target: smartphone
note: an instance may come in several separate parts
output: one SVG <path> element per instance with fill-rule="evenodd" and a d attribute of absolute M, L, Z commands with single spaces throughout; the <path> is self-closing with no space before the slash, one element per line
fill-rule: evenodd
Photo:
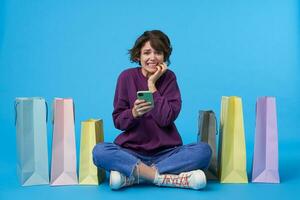
<path fill-rule="evenodd" d="M 154 102 L 152 92 L 148 91 L 138 91 L 137 94 L 137 98 L 143 100 L 145 100 L 147 102 L 151 102 L 151 105 L 154 106 Z"/>

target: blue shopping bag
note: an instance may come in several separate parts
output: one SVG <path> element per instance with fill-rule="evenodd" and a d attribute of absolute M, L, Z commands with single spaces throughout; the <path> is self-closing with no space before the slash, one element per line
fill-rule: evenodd
<path fill-rule="evenodd" d="M 20 181 L 23 186 L 46 184 L 50 183 L 49 182 L 48 158 L 47 141 L 47 129 L 46 125 L 47 117 L 47 105 L 44 99 L 37 97 L 31 98 L 16 98 L 15 103 L 15 117 L 17 148 L 17 171 Z"/>

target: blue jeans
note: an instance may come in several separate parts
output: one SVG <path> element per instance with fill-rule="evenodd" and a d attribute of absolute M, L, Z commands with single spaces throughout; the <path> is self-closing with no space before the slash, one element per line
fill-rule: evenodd
<path fill-rule="evenodd" d="M 148 156 L 142 155 L 136 152 L 129 149 L 123 148 L 113 143 L 99 143 L 94 147 L 93 152 L 93 160 L 95 165 L 108 171 L 114 170 L 120 172 L 126 176 L 131 176 L 136 166 L 140 161 L 149 166 L 154 166 L 158 171 L 158 173 L 162 174 L 166 173 L 173 174 L 178 174 L 182 172 L 190 171 L 198 169 L 206 169 L 209 165 L 211 158 L 212 151 L 209 145 L 205 143 L 190 144 L 171 148 L 162 151 L 157 153 L 152 156 Z"/>

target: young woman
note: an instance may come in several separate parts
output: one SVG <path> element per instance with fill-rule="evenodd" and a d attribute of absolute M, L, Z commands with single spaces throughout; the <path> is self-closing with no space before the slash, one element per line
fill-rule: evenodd
<path fill-rule="evenodd" d="M 96 145 L 93 151 L 93 157 L 95 165 L 110 172 L 110 187 L 113 189 L 118 189 L 145 181 L 152 183 L 158 186 L 181 187 L 185 188 L 200 189 L 206 186 L 206 177 L 202 170 L 208 167 L 211 157 L 211 148 L 205 143 L 182 145 L 182 140 L 178 132 L 174 123 L 181 109 L 181 97 L 175 74 L 166 66 L 170 63 L 169 59 L 172 49 L 168 36 L 158 30 L 144 32 L 136 41 L 133 47 L 129 52 L 131 61 L 139 63 L 139 67 L 131 68 L 124 70 L 119 76 L 116 88 L 114 100 L 114 110 L 112 114 L 115 127 L 123 131 L 115 140 L 114 143 L 100 143 Z M 149 102 L 137 99 L 137 91 L 150 91 L 153 95 L 154 103 Z"/>

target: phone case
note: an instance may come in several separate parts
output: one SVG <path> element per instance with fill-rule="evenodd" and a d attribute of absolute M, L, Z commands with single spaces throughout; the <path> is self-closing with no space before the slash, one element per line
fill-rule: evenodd
<path fill-rule="evenodd" d="M 146 102 L 151 102 L 151 103 L 154 107 L 154 102 L 152 92 L 148 91 L 138 91 L 137 94 L 137 98 L 143 100 L 148 101 Z"/>

